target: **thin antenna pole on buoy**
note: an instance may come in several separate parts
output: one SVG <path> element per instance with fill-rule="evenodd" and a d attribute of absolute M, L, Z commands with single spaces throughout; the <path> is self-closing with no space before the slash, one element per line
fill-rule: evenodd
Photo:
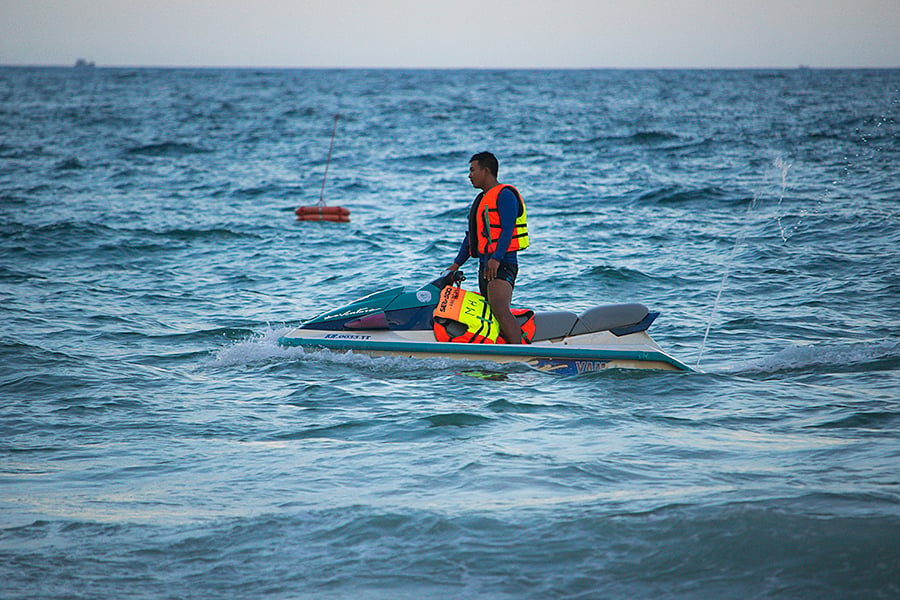
<path fill-rule="evenodd" d="M 334 123 L 320 194 L 320 198 L 317 204 L 313 206 L 302 206 L 297 208 L 295 212 L 298 221 L 316 221 L 349 222 L 349 210 L 339 206 L 326 206 L 324 199 L 324 193 L 327 176 L 333 149 L 339 115 L 335 114 Z"/>
<path fill-rule="evenodd" d="M 321 206 L 325 206 L 324 199 L 324 192 L 327 175 L 333 148 L 337 125 L 339 116 L 336 113 L 334 120 L 333 129 L 327 158 L 325 168 L 321 190 L 318 204 Z"/>

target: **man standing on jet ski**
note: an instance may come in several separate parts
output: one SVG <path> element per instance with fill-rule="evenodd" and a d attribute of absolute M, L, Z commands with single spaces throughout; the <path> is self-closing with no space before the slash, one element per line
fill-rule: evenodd
<path fill-rule="evenodd" d="M 480 152 L 471 157 L 469 164 L 469 179 L 474 188 L 483 190 L 476 197 L 469 211 L 467 231 L 456 258 L 448 269 L 452 271 L 458 270 L 470 256 L 479 258 L 479 290 L 487 299 L 500 325 L 502 338 L 509 344 L 522 344 L 521 329 L 510 311 L 511 298 L 518 271 L 517 251 L 525 249 L 529 245 L 525 206 L 520 193 L 513 186 L 498 183 L 499 164 L 496 157 L 489 152 Z"/>

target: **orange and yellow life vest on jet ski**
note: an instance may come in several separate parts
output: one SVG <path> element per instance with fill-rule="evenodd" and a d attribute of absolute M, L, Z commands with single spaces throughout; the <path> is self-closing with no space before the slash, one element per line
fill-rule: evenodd
<path fill-rule="evenodd" d="M 464 290 L 458 287 L 446 286 L 442 291 L 437 305 L 433 313 L 435 338 L 441 342 L 478 343 L 507 343 L 500 335 L 500 324 L 494 316 L 486 299 L 478 293 Z M 534 312 L 527 309 L 510 309 L 521 327 L 523 343 L 530 343 L 535 333 Z"/>
<path fill-rule="evenodd" d="M 483 343 L 494 344 L 500 335 L 499 323 L 493 315 L 486 299 L 478 293 L 467 291 L 455 286 L 446 286 L 442 291 L 433 314 L 435 336 L 437 340 L 443 342 Z"/>

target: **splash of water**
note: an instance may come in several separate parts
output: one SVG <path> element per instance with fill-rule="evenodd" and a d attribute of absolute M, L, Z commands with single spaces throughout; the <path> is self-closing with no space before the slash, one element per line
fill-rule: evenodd
<path fill-rule="evenodd" d="M 787 229 L 783 223 L 783 217 L 780 213 L 785 194 L 787 177 L 787 173 L 791 166 L 791 163 L 786 163 L 782 158 L 778 157 L 773 163 L 773 167 L 780 170 L 781 182 L 781 188 L 776 207 L 776 219 L 780 230 L 781 238 L 784 243 L 789 237 Z M 793 228 L 794 230 L 799 225 L 799 221 Z"/>
<path fill-rule="evenodd" d="M 292 357 L 303 353 L 294 349 L 281 346 L 276 341 L 291 329 L 285 327 L 275 328 L 268 326 L 264 331 L 254 334 L 248 338 L 232 344 L 217 351 L 213 358 L 214 365 L 227 366 L 243 365 Z"/>
<path fill-rule="evenodd" d="M 292 361 L 320 364 L 327 368 L 337 365 L 344 365 L 376 372 L 384 371 L 396 374 L 411 371 L 418 374 L 427 371 L 443 372 L 461 369 L 499 368 L 497 364 L 486 361 L 470 360 L 459 360 L 447 358 L 415 358 L 400 356 L 371 356 L 361 353 L 280 345 L 278 340 L 292 329 L 288 327 L 276 327 L 269 324 L 265 330 L 251 335 L 246 338 L 219 349 L 210 357 L 210 365 L 217 367 L 239 367 L 256 364 Z"/>

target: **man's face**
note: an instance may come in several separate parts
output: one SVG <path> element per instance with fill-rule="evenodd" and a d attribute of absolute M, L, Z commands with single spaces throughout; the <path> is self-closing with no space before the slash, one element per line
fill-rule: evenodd
<path fill-rule="evenodd" d="M 477 161 L 471 161 L 469 167 L 469 178 L 473 187 L 482 189 L 488 169 L 481 167 Z"/>

